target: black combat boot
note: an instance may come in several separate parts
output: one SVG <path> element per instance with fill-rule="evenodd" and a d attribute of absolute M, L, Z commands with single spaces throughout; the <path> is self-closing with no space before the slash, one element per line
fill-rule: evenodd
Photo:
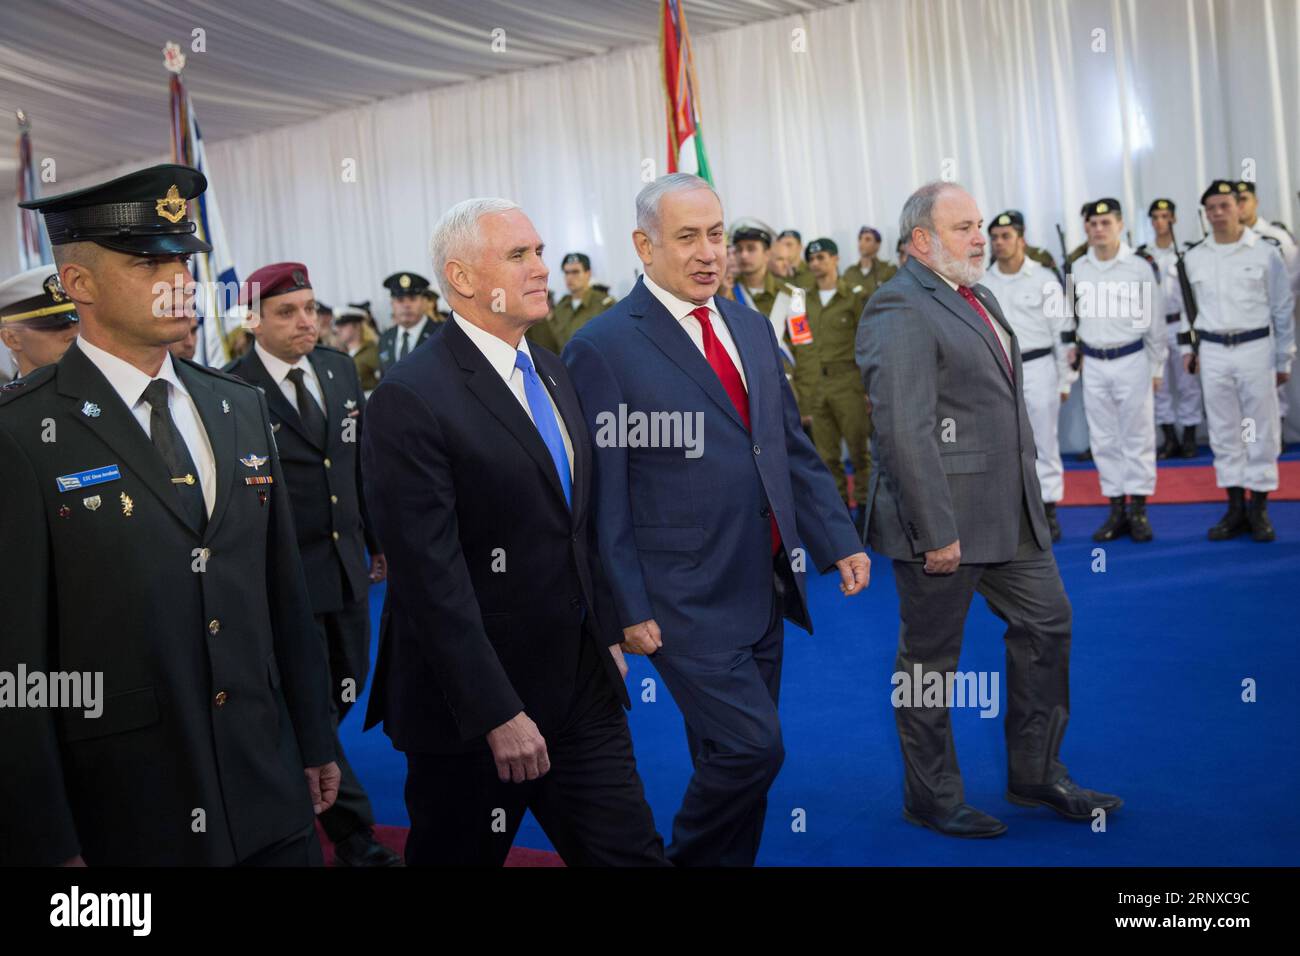
<path fill-rule="evenodd" d="M 1134 495 L 1130 497 L 1129 514 L 1129 532 L 1133 541 L 1143 543 L 1151 541 L 1153 537 L 1153 532 L 1145 510 L 1146 497 L 1141 495 Z"/>
<path fill-rule="evenodd" d="M 1208 539 L 1213 540 L 1227 540 L 1251 530 L 1251 525 L 1245 514 L 1244 503 L 1244 489 L 1240 487 L 1229 487 L 1227 491 L 1229 504 L 1227 511 L 1221 520 L 1208 531 Z"/>
<path fill-rule="evenodd" d="M 1183 434 L 1180 454 L 1182 458 L 1187 459 L 1196 457 L 1198 450 L 1196 439 L 1196 426 L 1188 426 L 1183 429 Z"/>
<path fill-rule="evenodd" d="M 1178 456 L 1180 452 L 1180 446 L 1175 425 L 1171 424 L 1162 424 L 1160 427 L 1164 436 L 1164 442 L 1158 450 L 1157 455 L 1158 459 L 1162 460 Z"/>
<path fill-rule="evenodd" d="M 1110 512 L 1105 522 L 1092 536 L 1094 541 L 1100 542 L 1113 540 L 1128 531 L 1129 521 L 1125 509 L 1125 496 L 1110 497 Z"/>
<path fill-rule="evenodd" d="M 1060 540 L 1061 536 L 1061 530 L 1056 510 L 1056 504 L 1053 502 L 1044 502 L 1044 508 L 1046 517 L 1049 527 L 1052 542 L 1056 542 Z"/>
<path fill-rule="evenodd" d="M 1267 513 L 1267 492 L 1252 491 L 1247 516 L 1252 538 L 1255 542 L 1270 542 L 1275 540 L 1275 532 Z"/>

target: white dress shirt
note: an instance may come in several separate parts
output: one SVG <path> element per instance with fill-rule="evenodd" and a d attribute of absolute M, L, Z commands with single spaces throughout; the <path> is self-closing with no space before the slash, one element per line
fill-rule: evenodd
<path fill-rule="evenodd" d="M 526 338 L 521 338 L 518 351 L 508 343 L 453 312 L 451 317 L 476 346 L 505 383 L 531 420 L 536 423 L 527 399 L 522 371 L 515 366 L 517 352 L 522 352 L 533 361 Z M 574 459 L 573 445 L 563 417 L 544 382 L 543 387 L 551 406 L 562 437 L 572 480 Z M 540 380 L 548 377 L 533 364 Z"/>
<path fill-rule="evenodd" d="M 403 336 L 409 337 L 408 354 L 415 349 L 426 326 L 430 320 L 427 316 L 422 316 L 419 321 L 407 330 L 397 325 L 393 356 L 395 361 L 401 355 Z"/>
<path fill-rule="evenodd" d="M 167 354 L 156 377 L 169 383 L 169 411 L 197 469 L 208 516 L 213 514 L 217 486 L 214 454 L 200 416 L 191 396 L 175 371 L 171 356 Z M 124 360 L 92 344 L 84 338 L 78 338 L 75 344 L 106 378 L 148 436 L 150 432 L 151 407 L 142 397 L 152 378 Z"/>
<path fill-rule="evenodd" d="M 291 406 L 301 414 L 297 400 L 297 393 L 293 383 L 288 377 L 290 370 L 301 367 L 304 371 L 304 384 L 308 392 L 315 400 L 321 411 L 325 413 L 325 404 L 321 385 L 312 365 L 306 356 L 302 356 L 294 363 L 290 364 L 278 358 L 262 347 L 259 342 L 254 345 L 256 354 Z"/>
<path fill-rule="evenodd" d="M 641 277 L 646 287 L 681 326 L 700 352 L 704 355 L 703 327 L 697 318 L 691 314 L 697 306 L 690 302 L 678 298 L 655 283 L 646 273 Z M 735 366 L 748 392 L 746 372 L 728 328 L 718 311 L 713 296 L 704 304 L 709 310 L 711 325 L 717 338 Z"/>
<path fill-rule="evenodd" d="M 1001 324 L 989 313 L 989 323 L 1009 363 L 1012 355 L 1009 336 Z M 954 292 L 958 292 L 959 285 L 951 279 L 932 269 L 938 277 L 948 285 Z M 981 302 L 980 307 L 987 310 Z"/>

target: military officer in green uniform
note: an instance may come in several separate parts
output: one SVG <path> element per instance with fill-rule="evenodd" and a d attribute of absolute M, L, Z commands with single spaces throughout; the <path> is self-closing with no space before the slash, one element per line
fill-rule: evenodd
<path fill-rule="evenodd" d="M 799 287 L 810 291 L 816 287 L 816 280 L 806 262 L 804 250 L 800 231 L 788 229 L 781 232 L 778 237 L 778 242 L 785 246 L 789 260 L 793 265 L 793 274 L 789 281 Z"/>
<path fill-rule="evenodd" d="M 882 239 L 879 231 L 872 227 L 864 225 L 859 229 L 858 240 L 859 260 L 844 271 L 843 278 L 852 286 L 862 286 L 864 300 L 869 299 L 877 289 L 896 274 L 898 267 L 878 258 Z"/>
<path fill-rule="evenodd" d="M 849 508 L 849 496 L 840 442 L 847 444 L 854 473 L 855 499 L 865 495 L 871 462 L 867 444 L 872 430 L 862 379 L 854 358 L 854 346 L 858 323 L 868 299 L 864 287 L 839 276 L 838 246 L 828 237 L 809 242 L 805 253 L 810 269 L 817 281 L 817 287 L 806 295 L 807 316 L 813 340 L 806 348 L 814 355 L 821 380 L 813 415 L 812 434 L 819 454 L 834 477 L 841 497 Z M 796 363 L 805 362 L 801 355 Z"/>
<path fill-rule="evenodd" d="M 731 237 L 737 260 L 738 274 L 732 292 L 733 299 L 755 309 L 771 319 L 783 351 L 783 367 L 801 412 L 805 427 L 810 427 L 812 406 L 818 384 L 814 358 L 808 357 L 809 368 L 801 370 L 796 363 L 803 347 L 792 345 L 786 318 L 792 303 L 797 306 L 799 289 L 792 279 L 781 279 L 772 271 L 773 235 L 771 228 L 757 219 L 745 217 L 732 224 Z M 783 303 L 779 314 L 774 316 L 773 311 L 779 299 Z"/>
<path fill-rule="evenodd" d="M 618 301 L 608 292 L 608 287 L 591 284 L 591 261 L 585 253 L 572 252 L 564 256 L 562 264 L 567 294 L 556 301 L 546 321 L 534 325 L 526 334 L 530 342 L 544 347 L 559 355 L 579 328 Z"/>

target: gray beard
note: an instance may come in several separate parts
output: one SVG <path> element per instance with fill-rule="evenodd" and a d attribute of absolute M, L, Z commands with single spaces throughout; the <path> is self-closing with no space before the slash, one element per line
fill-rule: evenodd
<path fill-rule="evenodd" d="M 934 271 L 960 286 L 972 286 L 978 283 L 985 273 L 985 264 L 982 256 L 978 260 L 963 259 L 949 255 L 936 236 L 933 237 L 932 267 Z"/>

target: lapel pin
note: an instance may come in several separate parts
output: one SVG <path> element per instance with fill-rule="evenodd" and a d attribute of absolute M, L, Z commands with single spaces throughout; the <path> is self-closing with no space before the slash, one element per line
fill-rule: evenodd
<path fill-rule="evenodd" d="M 247 457 L 239 459 L 240 463 L 254 470 L 255 471 L 263 465 L 267 463 L 268 457 L 260 457 L 250 453 Z"/>
<path fill-rule="evenodd" d="M 100 407 L 95 403 L 86 401 L 81 410 L 84 415 L 91 418 L 99 417 L 101 413 Z"/>
<path fill-rule="evenodd" d="M 128 517 L 133 515 L 133 499 L 125 493 L 121 493 L 120 498 L 123 514 Z"/>
<path fill-rule="evenodd" d="M 228 414 L 230 413 L 230 406 L 227 400 L 223 399 L 221 403 L 222 407 L 223 413 Z"/>
<path fill-rule="evenodd" d="M 326 372 L 327 372 L 327 376 L 332 380 L 334 377 L 332 370 L 327 369 Z"/>
<path fill-rule="evenodd" d="M 176 484 L 194 485 L 196 480 L 194 475 L 188 473 L 181 477 L 174 477 L 170 479 L 171 483 Z"/>
<path fill-rule="evenodd" d="M 272 423 L 272 432 L 275 433 L 279 431 L 281 427 L 281 423 L 277 422 Z"/>
<path fill-rule="evenodd" d="M 558 386 L 553 377 L 548 374 L 548 378 L 551 382 L 552 386 L 558 388 Z"/>
<path fill-rule="evenodd" d="M 256 489 L 260 506 L 265 506 L 269 494 L 265 488 L 260 487 Z"/>
<path fill-rule="evenodd" d="M 356 400 L 349 398 L 344 403 L 344 407 L 350 410 L 356 408 Z"/>
<path fill-rule="evenodd" d="M 93 495 L 83 499 L 83 505 L 92 512 L 98 510 L 102 502 L 101 496 L 97 495 Z"/>
<path fill-rule="evenodd" d="M 58 515 L 62 518 L 68 518 L 71 514 L 71 510 L 69 506 L 63 504 L 58 510 Z"/>

